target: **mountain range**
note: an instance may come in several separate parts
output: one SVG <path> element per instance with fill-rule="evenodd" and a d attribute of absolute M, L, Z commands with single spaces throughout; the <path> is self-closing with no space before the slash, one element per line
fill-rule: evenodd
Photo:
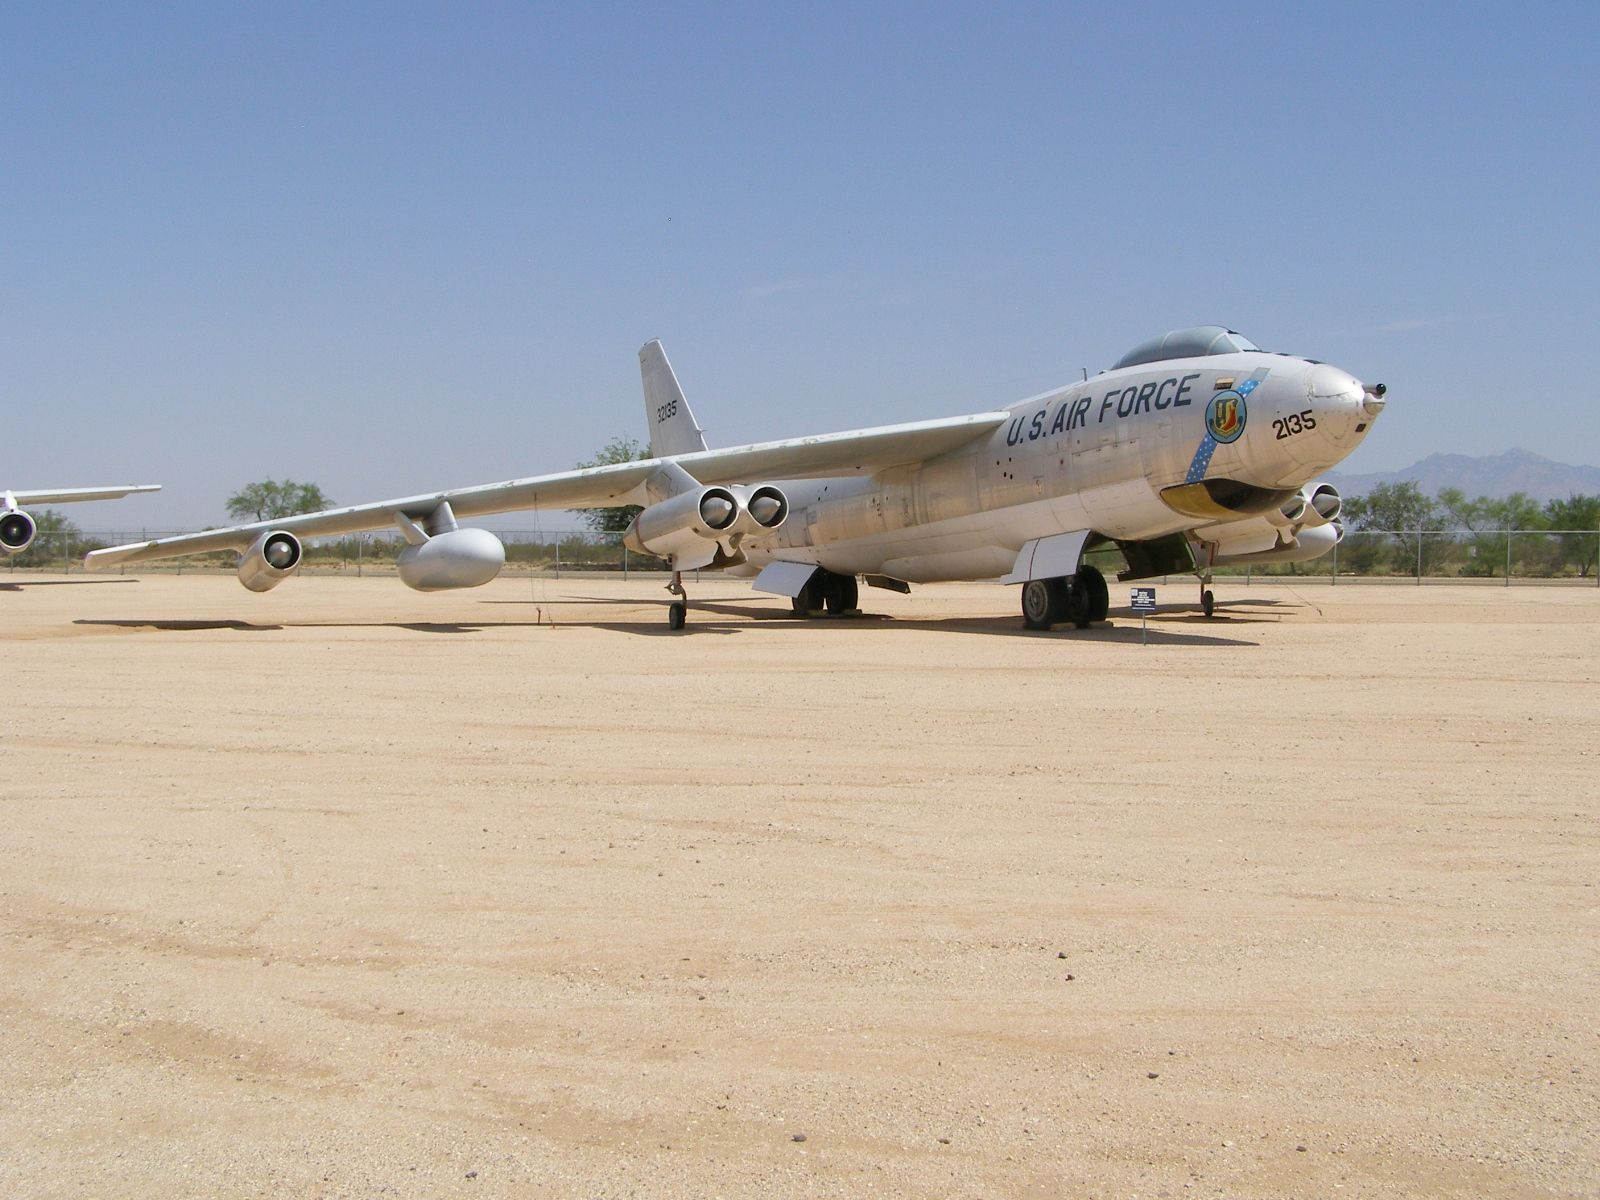
<path fill-rule="evenodd" d="M 1413 481 L 1424 494 L 1432 496 L 1445 487 L 1458 488 L 1469 497 L 1501 498 L 1522 491 L 1541 503 L 1575 494 L 1600 495 L 1600 468 L 1561 463 L 1517 447 L 1498 455 L 1475 457 L 1458 454 L 1433 454 L 1404 469 L 1367 474 L 1328 473 L 1324 478 L 1346 496 L 1367 494 L 1375 485 Z"/>

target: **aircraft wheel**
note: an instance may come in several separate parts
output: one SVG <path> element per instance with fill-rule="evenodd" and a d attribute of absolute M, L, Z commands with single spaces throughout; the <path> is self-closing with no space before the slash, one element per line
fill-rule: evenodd
<path fill-rule="evenodd" d="M 824 607 L 823 579 L 824 573 L 819 569 L 810 578 L 798 594 L 792 600 L 794 616 L 805 618 Z"/>
<path fill-rule="evenodd" d="M 1215 601 L 1213 592 L 1209 589 L 1202 590 L 1201 603 L 1203 614 L 1207 619 L 1213 616 Z"/>
<path fill-rule="evenodd" d="M 681 601 L 674 601 L 669 606 L 668 618 L 669 628 L 674 631 L 682 630 L 685 626 L 687 612 L 685 603 Z"/>
<path fill-rule="evenodd" d="M 1060 581 L 1064 594 L 1061 614 L 1058 620 L 1069 621 L 1078 629 L 1085 629 L 1090 625 L 1093 599 L 1090 592 L 1081 579 Z"/>
<path fill-rule="evenodd" d="M 1048 629 L 1062 619 L 1066 606 L 1066 585 L 1062 579 L 1043 579 L 1029 581 L 1023 584 L 1021 601 L 1025 627 L 1036 630 Z"/>
<path fill-rule="evenodd" d="M 1086 592 L 1088 604 L 1088 620 L 1093 621 L 1103 621 L 1107 619 L 1109 611 L 1109 589 L 1103 574 L 1094 566 L 1082 565 L 1076 577 L 1078 586 Z"/>
<path fill-rule="evenodd" d="M 828 573 L 824 582 L 823 593 L 826 610 L 830 615 L 839 615 L 855 609 L 858 603 L 858 584 L 854 575 L 844 575 Z"/>

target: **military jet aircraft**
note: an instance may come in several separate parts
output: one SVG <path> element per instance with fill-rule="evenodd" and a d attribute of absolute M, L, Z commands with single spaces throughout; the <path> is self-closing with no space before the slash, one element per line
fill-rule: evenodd
<path fill-rule="evenodd" d="M 161 485 L 128 485 L 124 486 L 49 490 L 0 491 L 0 549 L 7 554 L 17 554 L 28 549 L 38 534 L 38 522 L 23 506 L 32 506 L 115 499 L 136 493 L 159 491 Z"/>
<path fill-rule="evenodd" d="M 459 518 L 518 510 L 642 505 L 624 539 L 630 548 L 666 559 L 672 571 L 669 623 L 678 630 L 687 618 L 683 572 L 711 568 L 754 577 L 754 588 L 789 598 L 797 616 L 855 610 L 859 581 L 904 592 L 914 583 L 997 578 L 1020 586 L 1022 615 L 1027 628 L 1085 627 L 1109 612 L 1104 562 L 1123 580 L 1186 573 L 1200 576 L 1204 611 L 1211 613 L 1210 570 L 1226 563 L 1308 560 L 1330 550 L 1342 534 L 1339 495 L 1316 477 L 1346 458 L 1385 406 L 1385 390 L 1319 361 L 1267 351 L 1221 325 L 1180 329 L 1139 344 L 1106 372 L 991 412 L 717 450 L 709 449 L 659 340 L 639 350 L 651 455 L 649 459 L 402 498 L 94 551 L 86 559 L 93 569 L 229 548 L 239 552 L 239 578 L 250 590 L 265 591 L 287 579 L 302 559 L 302 539 L 397 527 L 408 544 L 397 557 L 400 579 L 420 591 L 474 587 L 497 576 L 505 548 L 489 530 L 460 527 Z"/>

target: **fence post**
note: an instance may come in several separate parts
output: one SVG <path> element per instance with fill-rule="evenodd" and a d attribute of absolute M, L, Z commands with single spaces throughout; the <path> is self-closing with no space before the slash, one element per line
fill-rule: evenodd
<path fill-rule="evenodd" d="M 1417 533 L 1417 585 L 1420 587 L 1422 581 L 1423 569 L 1423 530 L 1420 521 Z"/>
<path fill-rule="evenodd" d="M 561 562 L 559 533 L 555 542 L 555 579 L 560 580 Z"/>
<path fill-rule="evenodd" d="M 1332 552 L 1330 582 L 1330 586 L 1336 586 L 1338 569 L 1338 556 L 1339 542 L 1335 541 Z"/>
<path fill-rule="evenodd" d="M 623 568 L 624 580 L 627 581 L 629 573 L 629 564 L 628 549 L 625 543 L 623 546 Z"/>
<path fill-rule="evenodd" d="M 1506 533 L 1506 551 L 1505 574 L 1505 586 L 1509 588 L 1512 566 L 1512 532 L 1508 526 Z"/>

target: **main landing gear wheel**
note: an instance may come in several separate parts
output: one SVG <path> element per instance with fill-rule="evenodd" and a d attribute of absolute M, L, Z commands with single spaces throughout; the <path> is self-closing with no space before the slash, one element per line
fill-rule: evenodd
<path fill-rule="evenodd" d="M 1084 568 L 1077 577 L 1043 579 L 1028 581 L 1022 587 L 1022 610 L 1026 628 L 1042 631 L 1069 622 L 1079 629 L 1087 628 L 1093 619 L 1103 619 L 1109 607 L 1109 597 L 1103 577 L 1095 568 Z"/>
<path fill-rule="evenodd" d="M 822 593 L 826 610 L 830 615 L 838 616 L 856 609 L 858 604 L 858 584 L 854 575 L 849 576 L 828 572 L 823 577 Z"/>
<path fill-rule="evenodd" d="M 1096 567 L 1084 565 L 1079 568 L 1076 579 L 1079 586 L 1085 591 L 1088 601 L 1088 621 L 1106 621 L 1109 613 L 1109 590 L 1104 575 Z"/>
<path fill-rule="evenodd" d="M 1047 630 L 1060 621 L 1066 605 L 1064 580 L 1059 579 L 1029 580 L 1022 585 L 1021 605 L 1026 628 L 1034 630 Z"/>
<path fill-rule="evenodd" d="M 1215 600 L 1213 592 L 1209 589 L 1203 589 L 1201 596 L 1201 604 L 1203 615 L 1207 618 L 1211 618 L 1214 612 Z"/>
<path fill-rule="evenodd" d="M 794 616 L 806 618 L 824 608 L 823 578 L 825 573 L 819 570 L 813 573 L 801 590 L 792 600 Z"/>

